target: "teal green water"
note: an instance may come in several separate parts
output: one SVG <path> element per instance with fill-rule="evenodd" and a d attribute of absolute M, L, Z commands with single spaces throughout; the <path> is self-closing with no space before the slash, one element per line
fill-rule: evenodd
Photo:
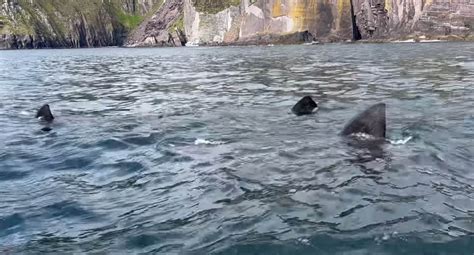
<path fill-rule="evenodd" d="M 430 44 L 340 44 L 304 46 L 187 48 L 161 49 L 126 49 L 118 48 L 62 50 L 0 51 L 0 254 L 470 254 L 474 254 L 474 86 L 474 44 L 452 43 Z M 387 103 L 388 143 L 374 151 L 350 146 L 338 133 L 351 117 L 377 101 Z M 290 113 L 291 106 L 304 95 L 311 95 L 321 106 L 315 115 L 297 117 Z M 41 131 L 43 124 L 34 118 L 35 112 L 43 103 L 49 103 L 56 118 L 50 133 Z"/>

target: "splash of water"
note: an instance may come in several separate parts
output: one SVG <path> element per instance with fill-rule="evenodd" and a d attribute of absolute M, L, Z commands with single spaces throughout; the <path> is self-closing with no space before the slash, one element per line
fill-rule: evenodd
<path fill-rule="evenodd" d="M 223 141 L 214 141 L 198 138 L 197 138 L 194 143 L 196 145 L 218 145 L 225 144 L 225 142 Z"/>
<path fill-rule="evenodd" d="M 410 141 L 413 137 L 412 136 L 408 136 L 408 137 L 402 139 L 394 140 L 389 140 L 390 144 L 395 145 L 403 145 Z"/>

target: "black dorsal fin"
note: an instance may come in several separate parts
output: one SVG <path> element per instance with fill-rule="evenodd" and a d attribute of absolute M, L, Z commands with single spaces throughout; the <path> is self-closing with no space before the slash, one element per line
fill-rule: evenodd
<path fill-rule="evenodd" d="M 386 134 L 386 107 L 385 103 L 379 103 L 374 105 L 373 105 L 361 113 L 356 116 L 346 125 L 341 133 L 343 135 L 349 135 L 358 133 L 362 133 L 370 135 L 374 137 L 381 137 L 385 138 Z"/>
<path fill-rule="evenodd" d="M 296 103 L 291 109 L 293 113 L 299 116 L 301 115 L 310 114 L 312 113 L 314 109 L 318 107 L 317 103 L 309 96 L 305 96 Z"/>
<path fill-rule="evenodd" d="M 50 108 L 48 104 L 45 104 L 37 111 L 36 118 L 40 118 L 40 119 L 45 121 L 50 122 L 54 120 L 54 117 L 51 112 Z"/>

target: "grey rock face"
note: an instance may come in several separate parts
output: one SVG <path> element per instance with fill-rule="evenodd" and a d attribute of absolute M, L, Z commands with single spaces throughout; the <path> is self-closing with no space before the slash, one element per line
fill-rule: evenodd
<path fill-rule="evenodd" d="M 184 0 L 167 0 L 153 16 L 142 23 L 127 39 L 126 46 L 134 47 L 157 46 L 184 46 L 187 41 L 182 25 L 183 21 L 183 14 Z"/>

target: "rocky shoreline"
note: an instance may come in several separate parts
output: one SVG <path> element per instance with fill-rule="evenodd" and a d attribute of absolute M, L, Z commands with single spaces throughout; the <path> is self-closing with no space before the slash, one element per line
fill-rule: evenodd
<path fill-rule="evenodd" d="M 465 38 L 457 36 L 438 36 L 434 37 L 420 36 L 409 36 L 397 38 L 379 39 L 349 40 L 339 40 L 323 38 L 322 40 L 313 39 L 315 40 L 303 40 L 305 39 L 298 40 L 298 34 L 292 34 L 279 38 L 274 35 L 264 35 L 243 41 L 230 42 L 224 43 L 210 42 L 197 45 L 171 45 L 167 44 L 139 45 L 116 45 L 104 46 L 86 47 L 90 48 L 158 48 L 187 47 L 224 47 L 247 46 L 268 46 L 291 45 L 311 45 L 334 44 L 374 44 L 397 43 L 436 43 L 459 42 L 474 42 L 474 36 L 472 36 Z M 0 50 L 20 50 L 43 49 L 77 49 L 77 47 L 42 47 L 40 48 L 0 48 Z M 261 40 L 257 40 L 260 38 L 265 38 Z"/>

